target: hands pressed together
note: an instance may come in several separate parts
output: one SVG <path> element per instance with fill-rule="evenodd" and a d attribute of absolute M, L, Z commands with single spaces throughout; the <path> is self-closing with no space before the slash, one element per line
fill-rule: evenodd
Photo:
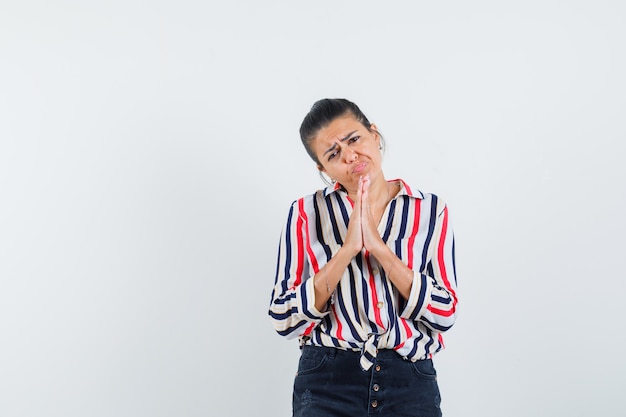
<path fill-rule="evenodd" d="M 359 178 L 356 201 L 354 203 L 353 212 L 350 219 L 346 236 L 344 246 L 352 251 L 354 256 L 364 248 L 375 256 L 386 247 L 377 229 L 377 223 L 372 212 L 372 206 L 370 202 L 369 190 L 371 183 L 369 176 L 367 175 Z"/>
<path fill-rule="evenodd" d="M 387 276 L 405 299 L 408 299 L 411 289 L 413 273 L 395 254 L 383 241 L 378 231 L 376 216 L 380 217 L 380 213 L 374 213 L 375 207 L 370 200 L 369 190 L 371 183 L 370 178 L 366 175 L 359 179 L 357 194 L 347 231 L 342 247 L 316 275 L 315 285 L 316 297 L 315 306 L 321 311 L 325 306 L 331 294 L 334 290 L 347 266 L 356 255 L 364 248 L 371 254 L 386 271 Z M 377 209 L 384 210 L 384 205 Z"/>

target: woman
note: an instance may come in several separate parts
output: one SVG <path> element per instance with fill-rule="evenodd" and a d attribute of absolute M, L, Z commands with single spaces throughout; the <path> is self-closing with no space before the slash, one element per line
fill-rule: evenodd
<path fill-rule="evenodd" d="M 381 167 L 383 140 L 377 129 L 353 102 L 343 99 L 324 99 L 315 103 L 302 122 L 300 133 L 305 149 L 317 165 L 318 170 L 332 180 L 332 185 L 292 203 L 280 241 L 275 283 L 269 313 L 278 333 L 288 338 L 299 338 L 302 350 L 293 391 L 293 416 L 338 416 L 355 417 L 373 414 L 381 416 L 441 416 L 439 390 L 431 357 L 443 348 L 441 333 L 453 326 L 456 315 L 456 282 L 453 235 L 446 205 L 437 196 L 413 190 L 402 180 L 386 181 Z"/>

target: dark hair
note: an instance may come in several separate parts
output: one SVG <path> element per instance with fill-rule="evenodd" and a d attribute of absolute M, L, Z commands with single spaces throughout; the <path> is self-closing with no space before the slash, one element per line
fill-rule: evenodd
<path fill-rule="evenodd" d="M 320 130 L 328 125 L 334 120 L 338 118 L 350 115 L 352 116 L 365 127 L 372 132 L 371 124 L 367 118 L 357 105 L 348 100 L 341 98 L 330 99 L 329 97 L 315 102 L 308 113 L 305 117 L 300 127 L 300 134 L 302 142 L 308 154 L 317 164 L 321 166 L 320 162 L 312 149 L 312 141 Z"/>

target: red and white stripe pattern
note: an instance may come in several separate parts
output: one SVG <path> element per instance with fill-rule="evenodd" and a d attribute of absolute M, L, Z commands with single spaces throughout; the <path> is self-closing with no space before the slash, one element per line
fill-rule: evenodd
<path fill-rule="evenodd" d="M 412 288 L 408 301 L 401 297 L 386 276 L 384 270 L 374 257 L 364 250 L 354 258 L 344 273 L 332 297 L 323 312 L 315 309 L 315 296 L 312 278 L 341 247 L 352 210 L 352 204 L 347 195 L 339 186 L 330 187 L 297 200 L 292 204 L 280 240 L 274 288 L 272 292 L 269 314 L 278 333 L 288 338 L 300 338 L 301 343 L 363 351 L 362 363 L 364 368 L 369 367 L 375 354 L 372 343 L 379 349 L 396 349 L 400 355 L 413 361 L 430 357 L 444 347 L 441 333 L 449 329 L 455 322 L 457 301 L 454 239 L 447 206 L 437 195 L 411 191 L 403 180 L 393 180 L 401 183 L 401 190 L 387 207 L 378 228 L 382 238 L 391 249 L 414 273 Z"/>

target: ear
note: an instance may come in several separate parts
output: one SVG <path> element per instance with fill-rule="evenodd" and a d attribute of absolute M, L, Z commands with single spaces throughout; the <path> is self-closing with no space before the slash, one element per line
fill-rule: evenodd
<path fill-rule="evenodd" d="M 379 144 L 380 146 L 380 134 L 378 133 L 378 129 L 376 125 L 377 124 L 371 123 L 370 126 L 370 130 L 374 136 L 375 139 L 378 145 Z"/>
<path fill-rule="evenodd" d="M 317 168 L 319 171 L 324 173 L 325 171 L 325 170 L 322 165 L 317 165 Z"/>

